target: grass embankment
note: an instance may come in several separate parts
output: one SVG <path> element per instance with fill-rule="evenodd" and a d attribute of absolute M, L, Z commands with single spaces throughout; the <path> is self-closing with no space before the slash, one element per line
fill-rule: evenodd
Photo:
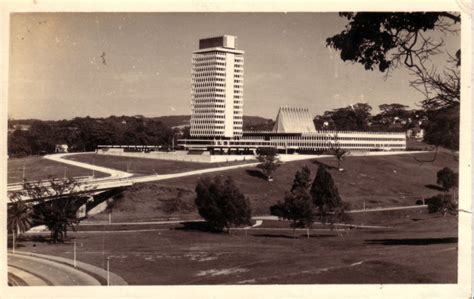
<path fill-rule="evenodd" d="M 66 176 L 69 177 L 88 176 L 92 175 L 92 171 L 88 169 L 73 166 L 64 164 L 46 159 L 40 156 L 32 156 L 24 158 L 12 158 L 8 159 L 8 166 L 7 177 L 8 183 L 18 183 L 23 181 L 23 164 L 25 171 L 25 178 L 29 181 L 45 180 L 49 178 L 49 176 L 56 177 L 62 177 Z M 107 174 L 95 172 L 95 177 L 105 177 Z"/>
<path fill-rule="evenodd" d="M 250 163 L 254 163 L 257 161 L 245 161 L 214 163 L 203 163 L 179 161 L 163 160 L 148 158 L 139 158 L 108 155 L 96 154 L 82 154 L 80 155 L 68 156 L 64 158 L 76 161 L 114 169 L 137 174 L 167 174 L 178 173 L 201 169 Z"/>
<path fill-rule="evenodd" d="M 443 167 L 447 166 L 457 170 L 458 164 L 449 153 L 438 153 L 436 161 L 423 163 L 417 162 L 414 158 L 427 160 L 433 157 L 433 152 L 425 154 L 361 157 L 349 157 L 343 164 L 345 171 L 341 172 L 331 168 L 330 171 L 344 201 L 350 203 L 352 209 L 362 209 L 365 201 L 366 208 L 387 207 L 407 205 L 414 205 L 417 199 L 440 193 L 435 187 L 437 171 Z M 194 189 L 199 176 L 195 175 L 153 183 L 139 184 L 124 192 L 121 198 L 115 204 L 113 217 L 118 221 L 135 221 L 151 219 L 161 219 L 169 217 L 184 217 L 192 218 L 197 216 L 194 206 Z M 319 162 L 331 166 L 337 165 L 334 158 L 323 159 L 292 162 L 283 164 L 275 173 L 273 182 L 268 182 L 262 178 L 256 168 L 245 168 L 205 175 L 210 176 L 226 174 L 232 177 L 242 192 L 251 199 L 253 215 L 269 214 L 269 207 L 283 198 L 285 192 L 289 190 L 296 171 L 304 165 L 309 167 L 314 178 Z M 103 219 L 107 215 L 96 215 L 96 219 Z"/>

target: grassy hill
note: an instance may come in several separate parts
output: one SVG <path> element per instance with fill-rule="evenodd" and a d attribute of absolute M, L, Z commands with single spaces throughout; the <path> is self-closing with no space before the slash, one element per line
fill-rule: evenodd
<path fill-rule="evenodd" d="M 437 159 L 433 162 L 419 163 L 415 158 L 428 160 L 434 155 L 430 153 L 411 155 L 402 155 L 370 157 L 349 157 L 343 165 L 346 170 L 342 173 L 332 168 L 330 171 L 344 201 L 350 203 L 352 209 L 363 209 L 364 201 L 367 208 L 409 205 L 415 204 L 416 199 L 431 196 L 440 192 L 435 185 L 437 171 L 446 166 L 458 170 L 458 164 L 449 153 L 438 153 Z M 154 183 L 138 184 L 123 193 L 114 208 L 114 219 L 137 220 L 180 216 L 197 217 L 194 207 L 194 189 L 199 176 L 191 176 Z M 324 158 L 324 159 L 300 161 L 283 164 L 275 173 L 273 182 L 268 182 L 260 177 L 257 168 L 239 169 L 212 174 L 207 176 L 224 175 L 231 176 L 242 192 L 251 199 L 253 215 L 269 214 L 269 207 L 283 198 L 284 194 L 290 188 L 295 172 L 304 165 L 309 166 L 313 179 L 320 163 L 330 166 L 336 166 L 335 158 Z"/>

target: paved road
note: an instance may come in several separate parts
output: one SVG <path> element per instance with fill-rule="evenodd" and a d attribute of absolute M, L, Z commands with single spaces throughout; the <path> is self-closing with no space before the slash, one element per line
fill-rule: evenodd
<path fill-rule="evenodd" d="M 95 165 L 66 159 L 63 157 L 75 155 L 80 155 L 81 153 L 67 153 L 63 154 L 56 154 L 48 155 L 44 156 L 44 158 L 61 163 L 68 164 L 70 165 L 88 169 L 109 174 L 112 178 L 125 178 L 129 177 L 134 174 L 126 172 L 110 168 Z M 91 154 L 89 153 L 82 153 L 84 154 Z"/>
<path fill-rule="evenodd" d="M 89 275 L 70 266 L 48 260 L 30 256 L 14 254 L 8 254 L 8 260 L 9 272 L 33 286 L 42 285 L 78 286 L 81 285 L 100 285 L 99 281 Z"/>

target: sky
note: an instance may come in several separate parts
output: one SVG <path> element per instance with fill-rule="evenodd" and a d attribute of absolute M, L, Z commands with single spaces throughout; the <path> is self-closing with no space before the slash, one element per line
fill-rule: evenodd
<path fill-rule="evenodd" d="M 344 30 L 346 20 L 332 13 L 17 13 L 11 15 L 10 32 L 9 94 L 8 109 L 9 118 L 20 119 L 33 118 L 47 120 L 70 119 L 76 117 L 107 117 L 111 115 L 143 115 L 147 117 L 190 114 L 191 93 L 191 55 L 198 47 L 198 39 L 226 34 L 237 36 L 237 48 L 244 51 L 244 115 L 275 118 L 280 106 L 308 107 L 314 116 L 325 111 L 358 103 L 369 103 L 378 112 L 377 106 L 386 103 L 400 103 L 415 108 L 423 98 L 421 94 L 409 86 L 410 76 L 405 69 L 395 69 L 388 78 L 378 71 L 365 71 L 362 65 L 342 61 L 335 50 L 326 47 L 325 39 Z M 453 54 L 460 46 L 460 35 L 449 34 L 443 37 L 449 53 Z M 444 61 L 443 54 L 435 60 Z"/>

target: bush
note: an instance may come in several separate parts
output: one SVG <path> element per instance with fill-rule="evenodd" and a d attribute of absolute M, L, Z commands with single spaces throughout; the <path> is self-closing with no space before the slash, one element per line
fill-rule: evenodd
<path fill-rule="evenodd" d="M 427 199 L 425 199 L 425 202 L 428 206 L 429 213 L 435 213 L 439 212 L 445 215 L 448 213 L 453 215 L 457 214 L 457 202 L 455 202 L 450 194 L 439 194 L 437 195 Z"/>
<path fill-rule="evenodd" d="M 195 202 L 199 213 L 214 229 L 219 230 L 228 229 L 232 226 L 250 225 L 251 211 L 249 200 L 239 190 L 230 177 L 226 176 L 217 176 L 212 180 L 206 177 L 199 179 L 195 191 L 197 196 Z"/>

